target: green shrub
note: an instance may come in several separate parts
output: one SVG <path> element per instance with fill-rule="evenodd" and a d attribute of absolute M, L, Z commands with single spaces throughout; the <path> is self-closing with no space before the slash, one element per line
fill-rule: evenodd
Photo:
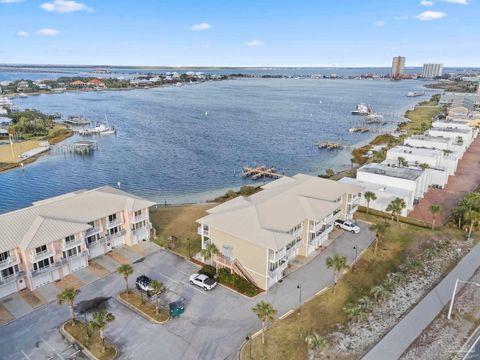
<path fill-rule="evenodd" d="M 253 186 L 241 186 L 239 191 L 240 195 L 247 196 L 254 194 L 256 191 L 257 193 L 257 188 Z"/>
<path fill-rule="evenodd" d="M 218 281 L 221 283 L 227 284 L 231 284 L 232 280 L 231 278 L 231 274 L 229 270 L 225 268 L 220 268 L 218 272 Z"/>
<path fill-rule="evenodd" d="M 248 281 L 242 277 L 236 274 L 232 274 L 233 281 L 233 285 L 237 290 L 243 294 L 248 296 L 252 296 L 256 295 L 257 292 L 255 286 Z"/>
<path fill-rule="evenodd" d="M 199 270 L 199 274 L 203 274 L 208 276 L 212 278 L 215 276 L 216 272 L 216 268 L 210 265 L 205 265 Z"/>

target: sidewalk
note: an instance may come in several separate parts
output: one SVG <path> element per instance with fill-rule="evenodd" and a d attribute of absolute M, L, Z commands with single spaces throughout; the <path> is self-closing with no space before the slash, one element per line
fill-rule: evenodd
<path fill-rule="evenodd" d="M 413 309 L 371 349 L 363 358 L 363 360 L 371 360 L 398 359 L 408 348 L 422 332 L 450 301 L 456 279 L 469 279 L 480 265 L 480 245 L 476 245 L 447 276 Z M 462 286 L 459 284 L 458 292 Z"/>

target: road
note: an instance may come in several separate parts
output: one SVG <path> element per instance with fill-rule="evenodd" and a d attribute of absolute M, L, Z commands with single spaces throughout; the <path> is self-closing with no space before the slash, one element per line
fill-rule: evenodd
<path fill-rule="evenodd" d="M 186 311 L 182 316 L 163 325 L 152 324 L 126 308 L 115 299 L 115 295 L 124 288 L 124 279 L 117 274 L 111 274 L 81 289 L 77 302 L 87 301 L 100 297 L 111 297 L 107 302 L 107 307 L 117 318 L 108 327 L 105 334 L 119 346 L 121 353 L 121 359 L 213 359 L 235 359 L 238 349 L 247 335 L 258 331 L 261 325 L 251 309 L 259 300 L 271 302 L 280 316 L 299 305 L 298 283 L 302 286 L 302 303 L 322 289 L 330 285 L 333 277 L 332 271 L 326 268 L 325 259 L 335 253 L 347 255 L 351 263 L 354 256 L 353 245 L 357 245 L 359 253 L 371 244 L 374 238 L 366 224 L 361 224 L 362 232 L 357 235 L 345 233 L 335 240 L 328 248 L 307 264 L 290 274 L 268 292 L 253 299 L 248 299 L 225 288 L 218 286 L 209 293 L 188 284 L 188 276 L 197 270 L 195 265 L 169 252 L 162 250 L 146 257 L 142 262 L 134 264 L 135 271 L 131 279 L 143 273 L 162 282 L 168 287 L 167 300 L 186 299 Z M 57 327 L 70 317 L 67 307 L 50 303 L 7 325 L 0 328 L 0 359 L 5 360 L 45 359 L 47 353 L 54 360 L 68 358 L 64 355 L 74 350 L 59 335 Z"/>

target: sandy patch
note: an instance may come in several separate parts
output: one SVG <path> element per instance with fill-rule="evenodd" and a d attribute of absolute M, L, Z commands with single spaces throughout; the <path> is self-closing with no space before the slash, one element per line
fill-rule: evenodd
<path fill-rule="evenodd" d="M 110 272 L 98 263 L 92 261 L 89 265 L 89 269 L 97 276 L 101 278 L 102 278 L 110 274 Z"/>
<path fill-rule="evenodd" d="M 32 291 L 28 289 L 24 289 L 19 292 L 19 294 L 28 304 L 34 308 L 36 308 L 46 303 L 46 301 L 41 295 L 34 291 Z"/>
<path fill-rule="evenodd" d="M 123 255 L 117 251 L 113 251 L 107 254 L 107 256 L 109 256 L 119 263 L 122 264 L 129 264 L 129 260 Z"/>
<path fill-rule="evenodd" d="M 79 278 L 72 274 L 69 274 L 58 281 L 54 282 L 54 286 L 61 290 L 68 288 L 80 289 L 81 287 L 85 286 L 85 283 L 79 279 Z"/>
<path fill-rule="evenodd" d="M 5 308 L 3 304 L 0 304 L 0 326 L 5 324 L 15 319 L 15 317 Z"/>

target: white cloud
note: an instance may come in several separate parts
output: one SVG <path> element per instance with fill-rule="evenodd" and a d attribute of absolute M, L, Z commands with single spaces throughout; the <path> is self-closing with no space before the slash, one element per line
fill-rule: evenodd
<path fill-rule="evenodd" d="M 201 23 L 194 24 L 188 28 L 191 30 L 194 31 L 200 31 L 207 30 L 211 28 L 211 26 L 210 24 L 206 22 L 203 22 Z"/>
<path fill-rule="evenodd" d="M 379 26 L 380 27 L 385 25 L 385 22 L 383 21 L 376 21 L 373 23 L 375 26 Z"/>
<path fill-rule="evenodd" d="M 420 14 L 414 17 L 422 21 L 428 21 L 440 19 L 446 16 L 447 14 L 443 12 L 437 11 L 425 11 Z"/>
<path fill-rule="evenodd" d="M 44 28 L 37 31 L 37 34 L 45 36 L 55 36 L 59 34 L 60 32 L 57 30 L 48 28 Z"/>
<path fill-rule="evenodd" d="M 430 6 L 434 5 L 434 2 L 432 1 L 426 0 L 422 0 L 420 3 L 420 5 L 425 6 Z"/>
<path fill-rule="evenodd" d="M 439 0 L 439 1 L 451 3 L 457 4 L 466 5 L 469 3 L 469 0 Z"/>
<path fill-rule="evenodd" d="M 250 41 L 244 44 L 250 47 L 257 47 L 262 46 L 265 44 L 262 41 L 258 40 L 255 39 L 255 40 Z"/>
<path fill-rule="evenodd" d="M 8 4 L 21 2 L 24 0 L 0 0 L 0 3 L 4 4 Z"/>
<path fill-rule="evenodd" d="M 47 2 L 40 5 L 40 8 L 48 12 L 67 13 L 79 11 L 85 11 L 90 12 L 94 10 L 87 5 L 71 0 L 54 0 L 51 2 Z"/>
<path fill-rule="evenodd" d="M 17 32 L 17 36 L 22 37 L 29 37 L 30 35 L 30 33 L 25 31 L 20 31 L 22 30 L 18 31 Z"/>
<path fill-rule="evenodd" d="M 393 18 L 395 19 L 393 20 L 407 20 L 408 18 L 408 16 L 398 16 Z"/>

